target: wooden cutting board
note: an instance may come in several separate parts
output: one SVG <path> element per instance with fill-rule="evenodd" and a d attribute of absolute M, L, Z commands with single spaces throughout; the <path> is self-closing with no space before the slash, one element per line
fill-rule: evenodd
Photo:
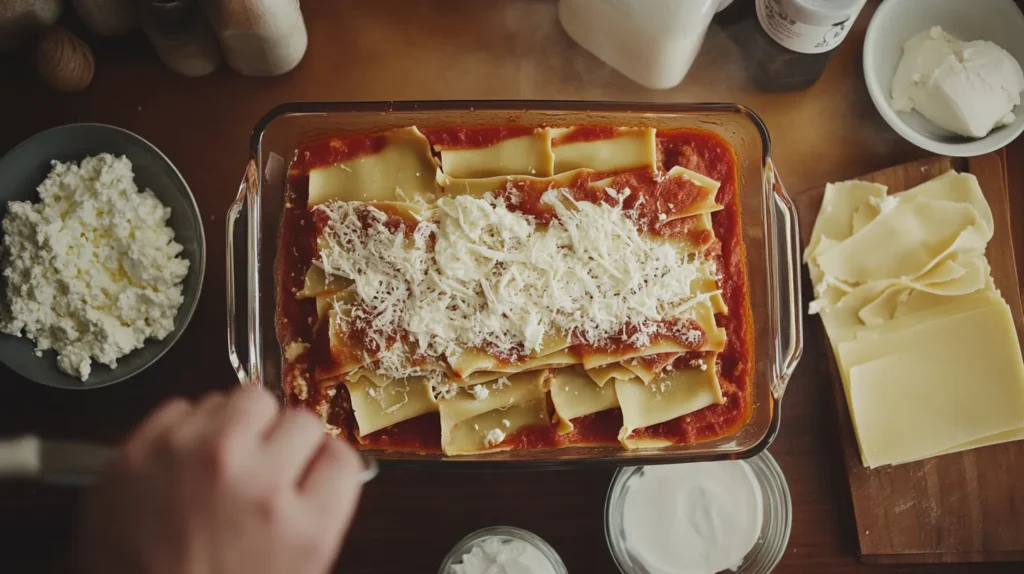
<path fill-rule="evenodd" d="M 862 465 L 839 373 L 830 349 L 831 383 L 837 409 L 842 453 L 850 485 L 861 559 L 870 563 L 920 563 L 1024 560 L 1024 441 L 1002 444 L 881 469 L 866 469 Z M 995 217 L 995 231 L 987 251 L 995 284 L 1011 308 L 1020 339 L 1024 342 L 1024 317 L 1011 237 L 1011 221 L 1007 190 L 1007 177 L 1002 154 L 995 153 L 966 160 L 937 157 L 893 167 L 858 178 L 887 185 L 890 193 L 902 191 L 952 169 L 971 172 L 977 177 Z M 823 198 L 824 187 L 798 194 L 797 204 L 804 247 L 808 241 Z M 825 329 L 817 317 L 807 317 L 808 340 L 826 341 Z M 805 286 L 809 285 L 805 270 Z"/>

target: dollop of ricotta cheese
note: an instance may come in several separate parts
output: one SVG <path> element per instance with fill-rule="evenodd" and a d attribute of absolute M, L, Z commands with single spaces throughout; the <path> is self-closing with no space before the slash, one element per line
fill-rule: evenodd
<path fill-rule="evenodd" d="M 183 301 L 182 284 L 190 265 L 180 254 L 184 248 L 174 240 L 174 231 L 166 224 L 172 212 L 149 189 L 140 192 L 134 182 L 131 162 L 125 157 L 103 154 L 83 159 L 80 163 L 52 161 L 52 170 L 38 188 L 39 203 L 10 201 L 2 223 L 3 239 L 0 260 L 7 295 L 0 307 L 0 331 L 17 336 L 26 336 L 35 342 L 37 355 L 48 349 L 56 350 L 59 369 L 84 381 L 90 376 L 92 360 L 115 368 L 119 358 L 142 346 L 147 338 L 162 339 L 173 331 L 175 315 Z"/>
<path fill-rule="evenodd" d="M 918 33 L 906 42 L 892 82 L 891 93 L 893 110 L 905 112 L 916 110 L 935 125 L 960 135 L 976 138 L 984 137 L 995 128 L 1012 123 L 1016 119 L 1012 109 L 1021 103 L 1020 93 L 1024 90 L 1024 74 L 1015 58 L 995 43 L 983 40 L 963 41 L 945 32 L 941 27 L 936 26 Z"/>

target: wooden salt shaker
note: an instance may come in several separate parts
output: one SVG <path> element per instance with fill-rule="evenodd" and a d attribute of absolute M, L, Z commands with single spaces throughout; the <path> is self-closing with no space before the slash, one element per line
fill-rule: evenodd
<path fill-rule="evenodd" d="M 244 75 L 257 76 L 273 76 L 283 74 L 294 68 L 304 56 L 308 41 L 307 33 L 298 0 L 205 0 L 205 6 L 220 44 L 225 60 L 232 69 Z"/>
<path fill-rule="evenodd" d="M 0 0 L 0 53 L 14 50 L 21 42 L 42 29 L 53 24 L 61 14 L 61 0 Z"/>
<path fill-rule="evenodd" d="M 39 43 L 36 54 L 36 63 L 37 69 L 44 81 L 52 88 L 62 92 L 79 92 L 89 85 L 93 77 L 95 65 L 93 55 L 89 47 L 80 39 L 62 26 L 53 26 L 45 31 Z"/>
<path fill-rule="evenodd" d="M 121 36 L 133 30 L 138 25 L 138 15 L 134 0 L 72 0 L 73 5 L 80 18 L 93 33 L 103 36 Z"/>

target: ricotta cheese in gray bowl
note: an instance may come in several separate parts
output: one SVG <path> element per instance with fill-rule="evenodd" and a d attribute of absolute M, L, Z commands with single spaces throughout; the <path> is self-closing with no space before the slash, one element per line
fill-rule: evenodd
<path fill-rule="evenodd" d="M 20 144 L 0 160 L 0 219 L 0 360 L 25 377 L 47 385 L 66 388 L 93 388 L 124 380 L 151 365 L 172 346 L 186 326 L 199 298 L 205 261 L 205 247 L 201 219 L 189 189 L 173 165 L 154 146 L 127 131 L 99 124 L 75 124 L 42 132 Z"/>

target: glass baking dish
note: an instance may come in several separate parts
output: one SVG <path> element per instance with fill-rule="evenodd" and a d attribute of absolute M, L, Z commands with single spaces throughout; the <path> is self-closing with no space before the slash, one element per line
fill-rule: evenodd
<path fill-rule="evenodd" d="M 660 129 L 701 128 L 720 134 L 734 147 L 739 163 L 739 196 L 755 337 L 752 417 L 736 434 L 706 442 L 645 450 L 624 450 L 617 446 L 513 451 L 467 456 L 371 451 L 384 465 L 452 468 L 581 466 L 593 464 L 638 465 L 751 457 L 767 448 L 779 429 L 781 399 L 802 351 L 801 299 L 799 273 L 797 213 L 779 180 L 771 158 L 769 134 L 760 118 L 747 108 L 732 104 L 671 104 L 559 101 L 427 101 L 421 102 L 291 103 L 275 107 L 256 124 L 250 140 L 250 160 L 227 218 L 227 296 L 229 357 L 241 383 L 265 386 L 284 398 L 281 388 L 282 353 L 275 334 L 276 289 L 274 273 L 279 220 L 283 207 L 286 167 L 300 143 L 345 132 L 361 132 L 405 126 L 477 126 L 518 124 L 556 126 L 582 125 L 647 126 Z"/>

